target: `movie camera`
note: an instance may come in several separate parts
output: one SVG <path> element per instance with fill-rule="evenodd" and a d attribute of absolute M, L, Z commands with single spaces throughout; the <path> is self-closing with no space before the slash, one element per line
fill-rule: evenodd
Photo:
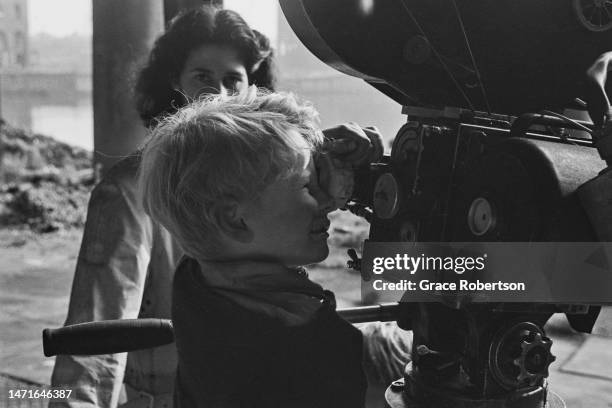
<path fill-rule="evenodd" d="M 360 78 L 401 104 L 408 119 L 395 136 L 390 155 L 359 173 L 350 210 L 371 222 L 369 241 L 392 242 L 589 242 L 608 239 L 603 224 L 610 210 L 605 207 L 601 185 L 610 186 L 609 179 L 598 177 L 610 155 L 602 139 L 591 138 L 593 126 L 584 114 L 586 103 L 580 99 L 606 98 L 602 83 L 593 95 L 585 80 L 588 67 L 612 45 L 612 20 L 604 2 L 577 0 L 502 1 L 418 0 L 281 0 L 281 7 L 292 29 L 311 52 L 338 71 Z M 392 383 L 386 393 L 386 403 L 392 407 L 562 407 L 565 403 L 547 387 L 548 367 L 555 359 L 543 327 L 553 313 L 566 312 L 572 328 L 589 333 L 599 312 L 598 306 L 581 304 L 510 303 L 478 304 L 459 296 L 455 302 L 401 303 L 395 317 L 400 326 L 414 332 L 412 361 L 406 368 L 404 378 Z M 352 251 L 350 263 L 359 270 L 360 261 Z"/>

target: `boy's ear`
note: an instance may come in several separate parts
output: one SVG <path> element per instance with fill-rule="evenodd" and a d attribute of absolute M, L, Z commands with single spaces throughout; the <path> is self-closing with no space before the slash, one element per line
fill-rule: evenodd
<path fill-rule="evenodd" d="M 247 243 L 252 241 L 253 237 L 253 233 L 249 227 L 246 224 L 242 215 L 242 206 L 237 201 L 229 199 L 231 200 L 225 200 L 214 205 L 213 212 L 218 228 L 227 236 L 232 239 L 242 243 Z"/>

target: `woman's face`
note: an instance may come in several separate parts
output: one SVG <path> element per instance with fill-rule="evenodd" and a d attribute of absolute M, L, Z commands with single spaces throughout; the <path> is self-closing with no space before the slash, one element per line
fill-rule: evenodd
<path fill-rule="evenodd" d="M 248 79 L 246 69 L 236 50 L 230 46 L 211 44 L 206 44 L 194 49 L 189 55 L 179 76 L 177 85 L 181 92 L 190 98 L 195 98 L 203 94 L 228 94 L 244 91 L 248 86 Z"/>

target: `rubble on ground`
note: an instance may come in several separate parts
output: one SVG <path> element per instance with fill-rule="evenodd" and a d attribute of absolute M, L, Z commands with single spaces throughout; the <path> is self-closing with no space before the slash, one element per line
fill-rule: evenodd
<path fill-rule="evenodd" d="M 94 183 L 91 152 L 84 149 L 66 144 L 49 137 L 29 133 L 0 121 L 0 226 L 31 229 L 36 232 L 52 232 L 61 229 L 82 227 L 84 223 L 89 195 Z"/>

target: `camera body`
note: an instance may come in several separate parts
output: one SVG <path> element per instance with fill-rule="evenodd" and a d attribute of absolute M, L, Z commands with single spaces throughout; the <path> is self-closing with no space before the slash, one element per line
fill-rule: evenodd
<path fill-rule="evenodd" d="M 433 242 L 554 241 L 589 242 L 597 240 L 596 235 L 575 193 L 577 188 L 597 175 L 605 166 L 590 140 L 572 138 L 566 129 L 552 127 L 561 125 L 556 118 L 543 115 L 530 115 L 539 123 L 542 130 L 527 131 L 523 125 L 525 119 L 453 109 L 437 110 L 404 107 L 408 120 L 395 137 L 390 155 L 357 176 L 358 183 L 354 196 L 356 202 L 373 209 L 370 239 L 385 242 Z"/>
<path fill-rule="evenodd" d="M 454 109 L 438 110 L 404 107 L 409 120 L 399 131 L 393 143 L 390 156 L 360 172 L 351 208 L 358 214 L 366 214 L 370 224 L 369 241 L 388 242 L 561 242 L 597 241 L 596 234 L 576 194 L 577 188 L 597 175 L 606 166 L 589 140 L 570 137 L 572 131 L 556 127 L 562 125 L 556 117 L 530 114 L 519 118 Z M 555 360 L 551 350 L 552 341 L 545 334 L 543 326 L 553 313 L 564 312 L 576 330 L 589 332 L 600 308 L 581 304 L 510 303 L 474 303 L 464 294 L 458 294 L 450 304 L 448 294 L 440 294 L 437 303 L 400 303 L 397 321 L 401 328 L 413 331 L 413 352 L 403 380 L 396 381 L 387 392 L 387 403 L 401 408 L 407 398 L 422 406 L 476 406 L 481 403 L 500 404 L 510 407 L 540 407 L 547 399 L 553 404 L 557 397 L 547 389 L 548 366 Z M 526 131 L 533 123 L 539 130 Z"/>

